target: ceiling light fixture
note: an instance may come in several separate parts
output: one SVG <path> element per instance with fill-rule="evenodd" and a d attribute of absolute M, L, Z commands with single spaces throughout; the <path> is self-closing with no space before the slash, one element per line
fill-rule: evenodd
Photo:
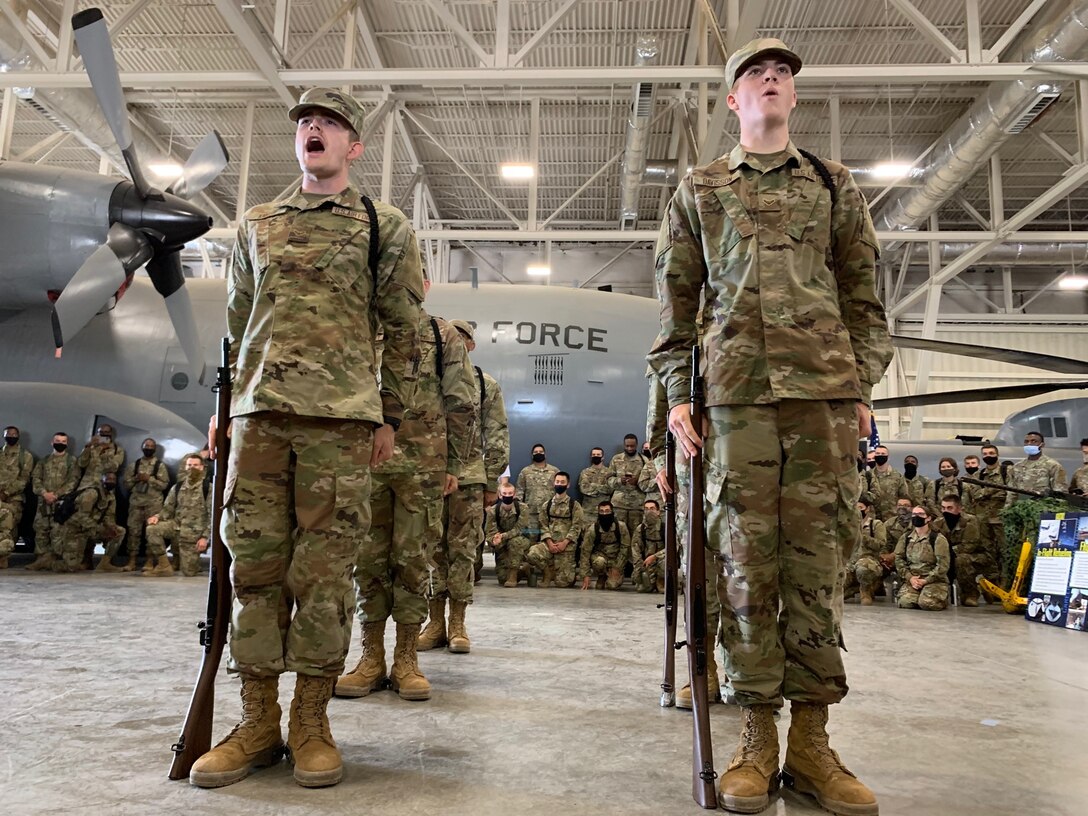
<path fill-rule="evenodd" d="M 531 164 L 505 163 L 500 166 L 501 175 L 504 179 L 513 180 L 527 180 L 533 178 L 535 174 L 535 167 Z"/>
<path fill-rule="evenodd" d="M 873 178 L 887 180 L 898 179 L 911 173 L 913 168 L 910 164 L 892 163 L 881 163 L 872 167 L 870 172 Z"/>
<path fill-rule="evenodd" d="M 551 274 L 550 266 L 542 264 L 527 265 L 526 274 L 530 276 L 537 276 L 541 277 L 548 276 Z"/>
<path fill-rule="evenodd" d="M 1058 287 L 1063 290 L 1084 290 L 1088 289 L 1088 275 L 1078 274 L 1073 275 L 1067 275 L 1058 282 Z"/>

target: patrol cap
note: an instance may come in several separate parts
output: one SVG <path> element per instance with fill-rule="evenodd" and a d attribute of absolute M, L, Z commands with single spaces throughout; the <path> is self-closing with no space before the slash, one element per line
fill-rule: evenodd
<path fill-rule="evenodd" d="M 783 41 L 776 38 L 761 38 L 752 40 L 733 53 L 728 59 L 725 74 L 730 85 L 734 84 L 742 71 L 755 61 L 770 57 L 779 57 L 789 65 L 794 75 L 800 72 L 802 65 L 801 59 Z"/>
<path fill-rule="evenodd" d="M 463 320 L 453 320 L 449 323 L 467 338 L 474 341 L 474 330 L 472 324 Z"/>
<path fill-rule="evenodd" d="M 363 126 L 365 118 L 365 111 L 363 107 L 354 97 L 332 88 L 314 87 L 304 92 L 297 104 L 290 109 L 289 118 L 296 123 L 303 111 L 309 108 L 319 108 L 333 113 L 346 121 L 360 135 L 363 131 Z"/>

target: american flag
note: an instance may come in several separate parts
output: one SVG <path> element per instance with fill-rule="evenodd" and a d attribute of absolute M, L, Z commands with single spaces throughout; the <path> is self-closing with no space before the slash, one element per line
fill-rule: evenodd
<path fill-rule="evenodd" d="M 871 423 L 871 431 L 869 439 L 869 449 L 872 450 L 881 444 L 875 416 L 871 415 L 870 419 Z"/>

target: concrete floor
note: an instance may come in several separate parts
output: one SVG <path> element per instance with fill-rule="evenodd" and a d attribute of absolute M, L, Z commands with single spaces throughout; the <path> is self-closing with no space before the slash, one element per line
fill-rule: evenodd
<path fill-rule="evenodd" d="M 194 625 L 203 608 L 206 583 L 196 579 L 144 579 L 126 574 L 63 576 L 12 570 L 0 573 L 0 688 L 0 814 L 388 814 L 695 814 L 701 812 L 690 798 L 690 715 L 658 707 L 661 624 L 656 595 L 498 588 L 488 575 L 468 616 L 473 654 L 424 653 L 420 664 L 436 690 L 430 702 L 406 703 L 390 692 L 330 705 L 333 730 L 345 755 L 345 780 L 333 789 L 307 790 L 295 786 L 286 763 L 221 790 L 206 791 L 166 779 L 171 752 L 190 693 L 199 657 Z M 877 792 L 884 815 L 982 816 L 1085 813 L 1088 789 L 1084 747 L 1088 728 L 1088 676 L 1084 634 L 1034 625 L 991 608 L 930 613 L 899 611 L 882 601 L 872 608 L 846 607 L 847 666 L 853 691 L 832 713 L 832 741 L 849 766 Z M 732 753 L 740 721 L 737 708 L 713 706 L 716 764 L 720 771 Z M 217 692 L 215 740 L 230 728 L 239 710 L 236 686 L 223 673 Z M 809 802 L 786 792 L 766 813 L 801 814 L 821 812 Z M 286 709 L 293 677 L 280 690 Z"/>

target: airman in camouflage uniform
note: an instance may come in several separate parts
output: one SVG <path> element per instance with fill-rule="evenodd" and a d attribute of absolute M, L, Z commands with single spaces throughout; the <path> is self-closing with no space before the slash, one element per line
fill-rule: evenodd
<path fill-rule="evenodd" d="M 69 440 L 67 434 L 59 433 L 53 436 L 53 453 L 37 462 L 33 472 L 32 489 L 38 499 L 37 511 L 34 523 L 36 560 L 26 568 L 32 570 L 50 569 L 55 560 L 62 557 L 62 546 L 61 525 L 54 521 L 55 504 L 65 495 L 75 490 L 80 478 L 80 471 L 75 457 L 67 451 Z"/>
<path fill-rule="evenodd" d="M 607 500 L 600 503 L 596 513 L 596 521 L 585 531 L 580 554 L 580 573 L 583 577 L 581 587 L 584 591 L 589 589 L 592 577 L 596 577 L 596 589 L 618 590 L 623 585 L 624 569 L 630 558 L 631 548 L 630 536 L 625 524 L 614 515 L 612 505 Z"/>
<path fill-rule="evenodd" d="M 554 477 L 553 495 L 537 508 L 537 515 L 541 524 L 540 541 L 530 547 L 527 559 L 532 566 L 543 574 L 542 587 L 556 586 L 563 588 L 571 587 L 575 581 L 576 565 L 576 544 L 584 531 L 585 523 L 582 508 L 567 492 L 570 480 L 569 474 L 559 470 Z"/>
<path fill-rule="evenodd" d="M 989 487 L 973 486 L 973 498 L 972 513 L 978 518 L 981 528 L 985 551 L 989 554 L 994 574 L 986 574 L 987 578 L 997 586 L 1001 586 L 1003 581 L 1003 568 L 1007 560 L 1004 524 L 1001 514 L 1005 506 L 1007 491 Z M 980 481 L 996 485 L 1006 485 L 1005 478 L 1000 465 L 1000 453 L 998 448 L 992 445 L 984 445 L 981 450 L 983 466 L 977 476 Z"/>
<path fill-rule="evenodd" d="M 664 522 L 658 500 L 648 499 L 644 504 L 643 523 L 637 528 L 632 536 L 631 544 L 632 580 L 639 592 L 663 592 L 665 551 Z"/>
<path fill-rule="evenodd" d="M 924 521 L 923 526 L 912 526 L 911 532 L 900 540 L 895 549 L 896 568 L 902 580 L 897 601 L 900 608 L 920 608 L 927 611 L 940 611 L 947 608 L 949 591 L 948 578 L 951 557 L 948 540 L 929 525 L 929 515 L 925 508 L 919 505 L 913 508 L 911 517 Z"/>
<path fill-rule="evenodd" d="M 996 569 L 982 534 L 982 526 L 976 516 L 962 511 L 962 505 L 956 496 L 950 495 L 942 499 L 942 516 L 933 522 L 933 528 L 948 540 L 957 588 L 963 605 L 969 607 L 977 607 L 979 592 L 976 579 L 993 575 Z"/>
<path fill-rule="evenodd" d="M 116 524 L 115 515 L 116 473 L 105 473 L 98 483 L 78 488 L 75 503 L 76 511 L 60 528 L 61 558 L 53 562 L 52 569 L 57 572 L 75 572 L 84 567 L 84 553 L 98 542 L 103 543 L 107 552 L 117 550 L 124 538 L 125 529 Z"/>
<path fill-rule="evenodd" d="M 875 508 L 874 515 L 876 519 L 882 519 L 893 514 L 898 498 L 909 498 L 910 494 L 904 475 L 893 469 L 888 462 L 888 449 L 882 445 L 874 449 L 875 459 L 875 467 L 866 473 L 867 491 L 871 497 Z"/>
<path fill-rule="evenodd" d="M 583 469 L 580 473 L 578 479 L 578 489 L 581 496 L 581 505 L 585 513 L 592 515 L 596 514 L 599 502 L 608 499 L 613 492 L 610 480 L 610 468 L 603 464 L 603 449 L 596 447 L 590 451 L 590 466 Z"/>
<path fill-rule="evenodd" d="M 912 505 L 909 499 L 898 499 L 895 514 L 884 519 L 888 545 L 893 551 L 900 538 L 912 529 L 911 516 Z M 894 558 L 890 566 L 894 566 Z"/>
<path fill-rule="evenodd" d="M 252 208 L 242 217 L 228 275 L 227 328 L 232 342 L 232 433 L 221 532 L 233 559 L 231 574 L 234 593 L 228 670 L 242 675 L 243 718 L 227 738 L 194 763 L 189 782 L 206 788 L 236 783 L 255 768 L 275 763 L 283 752 L 277 677 L 287 670 L 297 674 L 287 739 L 296 782 L 308 788 L 336 784 L 342 778 L 342 762 L 325 713 L 347 652 L 351 574 L 360 542 L 370 526 L 370 467 L 389 459 L 411 389 L 419 347 L 420 307 L 424 294 L 418 243 L 408 219 L 397 208 L 364 198 L 349 181 L 350 164 L 361 155 L 364 110 L 354 98 L 331 88 L 308 89 L 288 114 L 296 122 L 295 151 L 304 177 L 300 188 L 277 201 Z M 379 361 L 377 335 L 382 332 L 385 345 Z"/>
<path fill-rule="evenodd" d="M 142 575 L 159 576 L 172 576 L 174 571 L 166 555 L 166 541 L 177 541 L 181 574 L 187 577 L 198 576 L 200 569 L 200 555 L 207 550 L 211 535 L 210 527 L 212 514 L 211 491 L 205 485 L 203 460 L 198 456 L 189 455 L 183 463 L 183 473 L 176 484 L 171 488 L 160 511 L 149 518 L 147 522 L 148 556 Z"/>
<path fill-rule="evenodd" d="M 418 665 L 417 650 L 421 626 L 427 615 L 428 575 L 434 546 L 441 537 L 443 496 L 457 489 L 457 475 L 463 471 L 469 436 L 475 432 L 472 375 L 467 349 L 460 334 L 447 321 L 421 313 L 419 332 L 421 354 L 414 393 L 405 407 L 405 419 L 397 433 L 394 457 L 372 470 L 371 527 L 358 552 L 354 574 L 363 651 L 357 666 L 337 682 L 336 695 L 359 698 L 382 687 L 387 678 L 384 645 L 386 622 L 392 616 L 397 628 L 397 644 L 390 678 L 392 687 L 403 700 L 429 700 L 431 687 Z"/>
<path fill-rule="evenodd" d="M 847 563 L 844 590 L 844 596 L 849 598 L 856 592 L 860 592 L 860 604 L 865 605 L 872 605 L 875 588 L 883 579 L 882 558 L 895 549 L 889 549 L 886 529 L 882 521 L 875 517 L 874 501 L 870 495 L 864 493 L 857 504 L 861 516 L 860 525 L 861 533 L 860 544 L 855 549 Z"/>
<path fill-rule="evenodd" d="M 163 494 L 170 482 L 169 473 L 164 462 L 156 457 L 157 443 L 152 437 L 142 441 L 141 449 L 143 456 L 132 462 L 126 471 L 123 483 L 129 494 L 129 509 L 127 522 L 128 562 L 121 570 L 133 571 L 140 544 L 148 519 L 161 511 L 163 506 Z M 99 565 L 99 570 L 114 571 L 108 556 Z"/>
<path fill-rule="evenodd" d="M 609 480 L 613 490 L 611 501 L 617 518 L 625 524 L 630 531 L 642 522 L 642 506 L 645 499 L 645 494 L 638 484 L 645 462 L 639 453 L 637 437 L 629 433 L 623 440 L 624 451 L 613 456 L 609 464 Z"/>
<path fill-rule="evenodd" d="M 1008 477 L 1009 486 L 1041 493 L 1052 491 L 1063 491 L 1067 481 L 1066 472 L 1060 463 L 1042 452 L 1045 445 L 1045 440 L 1041 433 L 1029 432 L 1025 437 L 1024 446 L 1026 457 L 1013 465 Z M 1007 491 L 1006 506 L 1010 506 L 1027 496 Z"/>
<path fill-rule="evenodd" d="M 6 569 L 8 565 L 8 559 L 14 548 L 16 531 L 13 512 L 4 502 L 0 501 L 0 569 Z"/>
<path fill-rule="evenodd" d="M 558 468 L 546 462 L 546 451 L 543 445 L 538 443 L 531 448 L 533 463 L 523 468 L 517 478 L 517 487 L 518 497 L 530 511 L 526 533 L 533 543 L 540 541 L 541 523 L 537 513 L 539 506 L 553 495 L 554 476 L 559 472 Z"/>
<path fill-rule="evenodd" d="M 643 494 L 643 500 L 653 500 L 661 503 L 663 500 L 660 489 L 657 483 L 657 475 L 658 469 L 655 461 L 651 458 L 645 462 L 638 481 L 639 487 Z"/>
<path fill-rule="evenodd" d="M 973 509 L 973 486 L 963 483 L 959 477 L 959 466 L 955 459 L 948 457 L 942 457 L 939 462 L 939 469 L 940 477 L 931 483 L 926 498 L 925 505 L 931 518 L 939 518 L 941 513 L 941 500 L 948 495 L 954 495 L 959 498 L 963 507 L 968 510 Z"/>
<path fill-rule="evenodd" d="M 5 446 L 0 449 L 0 501 L 6 505 L 13 515 L 15 535 L 17 539 L 19 526 L 22 518 L 26 487 L 30 481 L 34 468 L 34 458 L 30 451 L 21 447 L 19 429 L 14 426 L 8 426 L 4 431 Z"/>
<path fill-rule="evenodd" d="M 514 485 L 505 482 L 499 489 L 500 500 L 487 509 L 485 516 L 485 540 L 492 548 L 495 554 L 498 583 L 509 588 L 516 587 L 520 577 L 528 577 L 526 558 L 530 543 L 524 533 L 528 511 L 524 504 L 517 500 Z"/>
<path fill-rule="evenodd" d="M 101 424 L 97 430 L 96 434 L 85 446 L 78 458 L 78 463 L 83 472 L 78 488 L 88 487 L 100 483 L 106 473 L 118 474 L 125 459 L 125 452 L 114 440 L 114 429 L 109 424 Z"/>
<path fill-rule="evenodd" d="M 1080 444 L 1084 465 L 1076 470 L 1071 478 L 1067 492 L 1074 493 L 1088 493 L 1088 438 L 1081 440 Z"/>
<path fill-rule="evenodd" d="M 921 504 L 925 504 L 932 482 L 929 478 L 918 473 L 918 458 L 912 455 L 907 455 L 904 459 L 904 477 L 907 485 L 910 503 L 911 507 Z"/>
<path fill-rule="evenodd" d="M 744 734 L 719 786 L 722 807 L 754 813 L 767 806 L 777 784 L 779 756 L 773 708 L 784 696 L 793 702 L 784 773 L 789 783 L 813 794 L 825 808 L 859 814 L 877 814 L 874 794 L 848 772 L 827 745 L 827 707 L 847 694 L 836 602 L 841 599 L 843 567 L 857 532 L 857 439 L 869 433 L 871 391 L 893 356 L 883 307 L 876 295 L 877 240 L 864 199 L 845 166 L 806 158 L 789 139 L 788 117 L 797 100 L 792 78 L 802 62 L 783 42 L 767 39 L 752 42 L 732 54 L 725 73 L 732 87 L 726 101 L 740 119 L 740 144 L 729 154 L 693 171 L 681 182 L 665 213 L 656 250 L 656 274 L 661 310 L 661 331 L 647 359 L 666 383 L 671 428 L 687 454 L 704 449 L 708 538 L 720 543 L 726 577 L 719 581 L 727 674 L 745 711 Z M 705 376 L 708 436 L 691 425 L 689 403 L 692 346 L 697 340 L 696 315 L 703 311 L 702 368 Z"/>

